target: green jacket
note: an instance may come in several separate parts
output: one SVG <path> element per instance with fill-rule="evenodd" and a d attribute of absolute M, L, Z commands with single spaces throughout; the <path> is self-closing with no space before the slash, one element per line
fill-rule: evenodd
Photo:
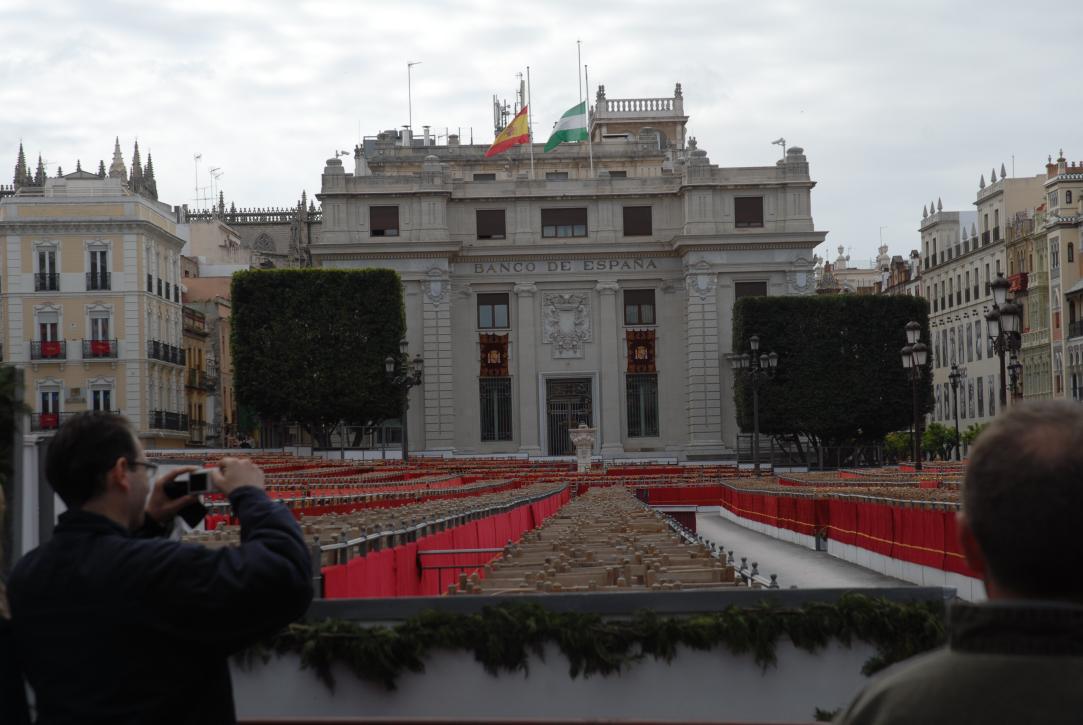
<path fill-rule="evenodd" d="M 837 716 L 834 722 L 847 725 L 931 724 L 1002 723 L 1007 725 L 1083 723 L 1083 607 L 1035 600 L 953 605 L 949 617 L 949 642 L 946 647 L 897 665 L 873 679 L 849 707 Z"/>

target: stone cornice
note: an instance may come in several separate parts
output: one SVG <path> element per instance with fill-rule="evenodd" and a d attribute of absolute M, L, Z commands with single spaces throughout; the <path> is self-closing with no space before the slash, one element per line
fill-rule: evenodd
<path fill-rule="evenodd" d="M 185 241 L 169 231 L 146 220 L 119 220 L 115 221 L 93 220 L 75 220 L 59 219 L 57 220 L 10 220 L 0 221 L 0 234 L 34 234 L 55 235 L 92 234 L 98 236 L 131 233 L 140 233 L 149 234 L 168 241 L 173 241 L 183 245 Z"/>

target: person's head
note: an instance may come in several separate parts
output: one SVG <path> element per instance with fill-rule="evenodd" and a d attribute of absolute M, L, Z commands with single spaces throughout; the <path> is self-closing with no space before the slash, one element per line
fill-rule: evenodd
<path fill-rule="evenodd" d="M 960 531 L 968 561 L 985 579 L 990 596 L 1005 596 L 1083 601 L 1083 583 L 1076 574 L 1083 569 L 1083 539 L 1079 535 L 1079 522 L 1083 507 L 1083 407 L 1077 403 L 1048 401 L 1020 404 L 1011 408 L 982 432 L 970 455 L 963 486 Z"/>
<path fill-rule="evenodd" d="M 144 505 L 151 485 L 142 448 L 126 419 L 118 415 L 102 412 L 88 412 L 75 415 L 63 424 L 51 441 L 47 452 L 45 473 L 50 484 L 69 509 L 95 508 L 106 506 L 112 511 L 119 513 L 130 528 L 136 528 L 142 524 Z"/>

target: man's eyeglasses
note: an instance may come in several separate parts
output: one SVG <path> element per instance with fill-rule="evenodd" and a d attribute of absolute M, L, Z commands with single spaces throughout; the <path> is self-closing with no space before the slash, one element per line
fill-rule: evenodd
<path fill-rule="evenodd" d="M 149 476 L 154 476 L 160 465 L 147 461 L 143 461 L 135 460 L 133 461 L 129 461 L 129 465 L 133 467 L 140 466 L 145 467 Z"/>

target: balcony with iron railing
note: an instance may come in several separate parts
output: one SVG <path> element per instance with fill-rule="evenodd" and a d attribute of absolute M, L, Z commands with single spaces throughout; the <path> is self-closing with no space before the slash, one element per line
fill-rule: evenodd
<path fill-rule="evenodd" d="M 207 431 L 208 427 L 206 421 L 199 420 L 197 421 L 189 421 L 188 429 L 189 437 L 188 443 L 195 445 L 204 445 L 207 440 Z"/>
<path fill-rule="evenodd" d="M 34 273 L 34 287 L 35 291 L 59 291 L 59 273 L 39 273 Z"/>
<path fill-rule="evenodd" d="M 207 390 L 213 390 L 217 383 L 217 377 L 212 377 L 208 371 L 191 368 L 187 370 L 186 385 L 189 388 Z"/>
<path fill-rule="evenodd" d="M 83 339 L 82 344 L 82 355 L 84 359 L 114 359 L 118 357 L 118 341 L 115 339 Z"/>
<path fill-rule="evenodd" d="M 147 345 L 147 356 L 152 359 L 182 366 L 186 364 L 186 355 L 185 350 L 158 340 L 148 340 Z"/>
<path fill-rule="evenodd" d="M 106 271 L 104 272 L 90 272 L 86 273 L 86 288 L 88 291 L 97 290 L 111 290 L 111 273 Z"/>
<path fill-rule="evenodd" d="M 150 428 L 162 430 L 181 431 L 187 431 L 189 426 L 187 414 L 158 410 L 152 410 L 150 413 Z"/>
<path fill-rule="evenodd" d="M 30 426 L 31 431 L 38 432 L 56 430 L 67 420 L 76 414 L 72 412 L 58 413 L 60 412 L 36 412 L 31 415 Z"/>
<path fill-rule="evenodd" d="M 30 360 L 55 360 L 62 361 L 67 359 L 66 341 L 62 340 L 52 341 L 46 341 L 32 340 L 30 343 Z"/>

